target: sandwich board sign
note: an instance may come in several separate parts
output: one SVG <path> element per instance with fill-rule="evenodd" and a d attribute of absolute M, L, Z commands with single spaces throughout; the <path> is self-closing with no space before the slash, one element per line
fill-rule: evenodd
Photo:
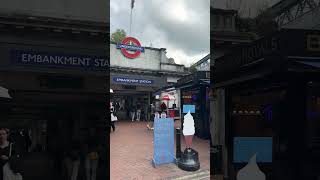
<path fill-rule="evenodd" d="M 154 121 L 154 142 L 153 147 L 154 145 L 153 159 L 153 163 L 154 167 L 156 167 L 162 164 L 174 163 L 175 161 L 174 146 L 174 120 L 171 118 L 155 118 Z"/>

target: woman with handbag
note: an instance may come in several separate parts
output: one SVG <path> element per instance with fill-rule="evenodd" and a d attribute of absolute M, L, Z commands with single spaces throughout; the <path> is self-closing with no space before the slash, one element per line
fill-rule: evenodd
<path fill-rule="evenodd" d="M 115 121 L 119 120 L 118 119 L 116 115 L 114 113 L 114 106 L 111 106 L 110 110 L 111 116 L 111 126 L 113 130 L 114 132 L 115 130 Z"/>
<path fill-rule="evenodd" d="M 22 177 L 20 173 L 14 171 L 17 171 L 17 169 L 12 169 L 13 166 L 17 166 L 17 164 L 12 164 L 18 162 L 19 156 L 19 155 L 16 150 L 13 149 L 12 142 L 11 144 L 8 140 L 9 130 L 5 128 L 0 128 L 0 168 L 1 166 L 0 173 L 0 180 L 22 180 Z"/>

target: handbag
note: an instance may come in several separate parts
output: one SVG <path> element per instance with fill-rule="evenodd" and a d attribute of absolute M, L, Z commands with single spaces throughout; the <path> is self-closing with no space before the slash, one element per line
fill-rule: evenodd
<path fill-rule="evenodd" d="M 90 160 L 97 160 L 98 158 L 98 153 L 96 152 L 90 152 L 88 155 Z"/>
<path fill-rule="evenodd" d="M 118 119 L 115 115 L 114 116 L 112 112 L 111 115 L 111 121 L 117 121 Z"/>
<path fill-rule="evenodd" d="M 3 167 L 3 180 L 21 180 L 23 179 L 21 174 L 19 173 L 14 173 L 11 168 L 9 162 L 7 162 Z M 9 159 L 11 156 L 12 148 L 12 144 L 10 144 Z"/>

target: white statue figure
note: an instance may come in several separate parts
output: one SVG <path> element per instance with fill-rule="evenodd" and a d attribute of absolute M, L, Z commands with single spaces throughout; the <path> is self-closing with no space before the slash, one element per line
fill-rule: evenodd
<path fill-rule="evenodd" d="M 264 180 L 266 179 L 265 175 L 259 168 L 256 162 L 256 154 L 252 157 L 251 158 L 246 166 L 240 170 L 239 171 L 237 175 L 237 180 Z"/>
<path fill-rule="evenodd" d="M 187 148 L 190 148 L 192 143 L 193 136 L 195 133 L 194 121 L 193 117 L 190 112 L 190 111 L 184 116 L 183 129 L 183 135 L 184 135 Z"/>

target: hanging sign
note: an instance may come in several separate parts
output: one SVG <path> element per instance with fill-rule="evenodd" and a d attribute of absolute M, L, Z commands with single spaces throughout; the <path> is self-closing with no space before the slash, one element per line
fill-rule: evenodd
<path fill-rule="evenodd" d="M 272 137 L 234 137 L 234 141 L 233 147 L 234 145 L 233 152 L 233 162 L 236 163 L 247 163 L 252 156 L 256 154 L 257 156 L 257 162 L 262 163 L 271 163 L 272 161 L 272 143 L 273 145 Z"/>

